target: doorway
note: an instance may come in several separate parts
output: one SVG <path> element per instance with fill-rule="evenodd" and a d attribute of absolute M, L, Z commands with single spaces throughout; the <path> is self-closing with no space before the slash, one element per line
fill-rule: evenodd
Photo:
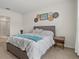
<path fill-rule="evenodd" d="M 10 34 L 10 21 L 9 17 L 4 16 L 0 16 L 0 41 L 4 41 L 4 39 L 8 38 L 8 37 Z"/>

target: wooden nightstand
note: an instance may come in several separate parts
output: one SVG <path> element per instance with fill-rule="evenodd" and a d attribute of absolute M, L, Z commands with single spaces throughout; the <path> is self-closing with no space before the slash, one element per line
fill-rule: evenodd
<path fill-rule="evenodd" d="M 64 48 L 64 44 L 65 38 L 64 36 L 57 36 L 55 37 L 54 38 L 55 42 L 55 46 L 58 46 Z"/>

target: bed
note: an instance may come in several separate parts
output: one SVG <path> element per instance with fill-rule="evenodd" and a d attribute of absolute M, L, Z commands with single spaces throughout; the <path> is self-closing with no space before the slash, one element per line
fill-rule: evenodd
<path fill-rule="evenodd" d="M 10 52 L 18 58 L 21 59 L 29 59 L 27 55 L 27 52 L 24 50 L 22 50 L 9 42 L 7 42 L 7 51 L 9 51 Z M 54 34 L 55 37 L 55 26 L 35 26 L 34 29 L 38 28 L 41 29 L 52 31 Z M 52 37 L 52 39 L 53 39 L 53 38 Z"/>

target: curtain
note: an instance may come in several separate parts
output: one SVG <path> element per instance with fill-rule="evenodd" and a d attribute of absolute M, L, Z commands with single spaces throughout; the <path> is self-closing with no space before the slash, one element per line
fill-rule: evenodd
<path fill-rule="evenodd" d="M 78 7 L 77 13 L 78 11 L 77 18 L 77 26 L 76 37 L 75 49 L 75 51 L 79 57 L 79 1 L 77 2 L 78 4 L 77 9 Z"/>
<path fill-rule="evenodd" d="M 75 47 L 75 51 L 79 57 L 79 28 L 77 27 L 76 39 Z"/>
<path fill-rule="evenodd" d="M 77 26 L 76 37 L 75 49 L 75 51 L 79 57 L 79 0 L 78 1 L 77 4 L 78 2 L 77 9 L 78 7 L 77 13 L 78 11 L 77 18 Z"/>

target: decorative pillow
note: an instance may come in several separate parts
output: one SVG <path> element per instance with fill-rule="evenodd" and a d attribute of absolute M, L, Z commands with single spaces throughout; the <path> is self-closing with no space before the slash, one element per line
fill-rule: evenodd
<path fill-rule="evenodd" d="M 53 36 L 54 34 L 52 31 L 44 30 L 40 33 L 40 35 L 47 36 Z"/>

